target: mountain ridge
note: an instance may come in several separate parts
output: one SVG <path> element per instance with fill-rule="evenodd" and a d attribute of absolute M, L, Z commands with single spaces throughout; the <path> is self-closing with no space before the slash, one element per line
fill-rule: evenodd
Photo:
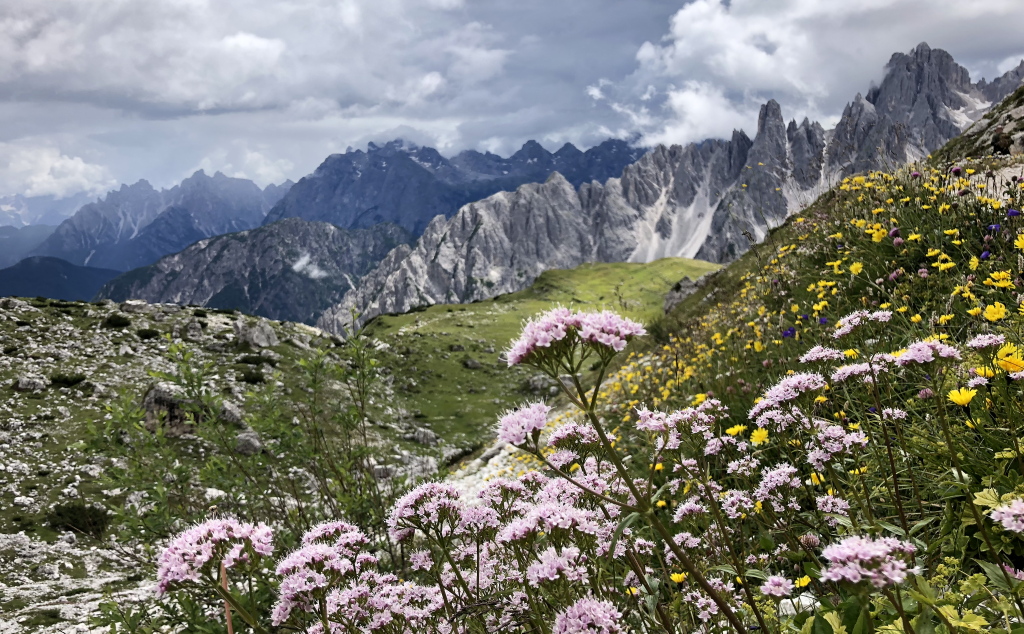
<path fill-rule="evenodd" d="M 354 310 L 363 321 L 381 313 L 394 313 L 433 303 L 473 301 L 522 288 L 541 270 L 577 265 L 589 261 L 649 261 L 663 256 L 692 257 L 720 263 L 732 261 L 793 213 L 810 203 L 843 176 L 921 159 L 958 134 L 988 108 L 983 90 L 1002 91 L 1018 76 L 1017 68 L 988 84 L 971 84 L 969 73 L 946 52 L 922 43 L 908 53 L 894 53 L 881 83 L 848 104 L 837 126 L 829 131 L 810 121 L 784 123 L 780 105 L 771 99 L 760 110 L 755 138 L 736 130 L 728 141 L 714 139 L 682 146 L 658 146 L 624 169 L 620 177 L 582 185 L 570 197 L 565 179 L 554 189 L 564 204 L 555 208 L 523 188 L 467 205 L 448 221 L 435 218 L 416 244 L 388 255 L 340 304 L 325 312 L 318 325 L 336 334 L 344 335 Z M 543 224 L 586 227 L 560 241 L 559 250 L 549 256 L 537 252 L 496 215 L 510 208 Z M 472 219 L 494 218 L 466 232 Z M 483 235 L 492 247 L 480 246 L 477 235 Z"/>

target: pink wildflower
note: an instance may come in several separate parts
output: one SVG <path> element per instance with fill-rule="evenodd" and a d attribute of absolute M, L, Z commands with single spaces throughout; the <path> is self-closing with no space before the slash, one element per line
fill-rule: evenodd
<path fill-rule="evenodd" d="M 858 583 L 867 582 L 877 588 L 902 583 L 910 573 L 917 573 L 917 569 L 910 566 L 916 547 L 911 543 L 888 537 L 876 539 L 850 535 L 839 543 L 825 547 L 822 556 L 831 563 L 823 572 L 821 578 L 827 581 Z"/>
<path fill-rule="evenodd" d="M 172 540 L 159 558 L 157 576 L 159 593 L 163 594 L 169 591 L 174 584 L 188 581 L 199 582 L 203 575 L 218 575 L 220 564 L 229 569 L 239 562 L 248 562 L 252 555 L 270 556 L 273 551 L 273 532 L 264 522 L 257 525 L 237 521 L 233 518 L 208 520 L 184 531 Z"/>
<path fill-rule="evenodd" d="M 779 575 L 770 575 L 760 589 L 760 591 L 767 596 L 782 598 L 790 596 L 794 588 L 793 582 Z"/>
<path fill-rule="evenodd" d="M 583 598 L 558 614 L 552 628 L 552 634 L 617 634 L 624 631 L 620 623 L 621 614 L 611 602 L 587 598 Z"/>
<path fill-rule="evenodd" d="M 515 445 L 521 445 L 534 433 L 543 430 L 547 422 L 547 416 L 551 408 L 543 403 L 535 403 L 525 407 L 507 412 L 499 421 L 498 438 L 507 443 Z"/>

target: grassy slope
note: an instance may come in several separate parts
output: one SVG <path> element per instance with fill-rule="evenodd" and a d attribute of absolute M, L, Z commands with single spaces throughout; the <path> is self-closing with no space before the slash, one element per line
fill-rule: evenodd
<path fill-rule="evenodd" d="M 420 420 L 451 442 L 475 444 L 489 436 L 497 414 L 525 398 L 522 384 L 533 374 L 521 369 L 510 370 L 498 355 L 518 333 L 524 320 L 557 304 L 590 309 L 612 309 L 647 323 L 660 316 L 664 297 L 673 284 L 686 275 L 693 279 L 719 268 L 716 264 L 677 258 L 666 258 L 649 264 L 613 263 L 590 264 L 571 270 L 554 270 L 543 273 L 529 289 L 490 300 L 464 305 L 436 305 L 419 312 L 378 317 L 367 328 L 368 334 L 389 344 L 385 362 L 396 376 L 395 389 L 409 410 L 418 410 Z M 463 363 L 470 358 L 481 363 L 481 368 L 467 369 Z M 451 349 L 462 345 L 463 351 Z"/>

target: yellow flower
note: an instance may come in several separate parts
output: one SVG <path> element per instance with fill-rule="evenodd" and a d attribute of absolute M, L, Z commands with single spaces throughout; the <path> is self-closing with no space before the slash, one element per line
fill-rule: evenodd
<path fill-rule="evenodd" d="M 969 262 L 969 267 L 972 271 L 977 269 L 980 263 L 979 259 L 975 256 L 972 256 L 972 257 Z"/>
<path fill-rule="evenodd" d="M 995 374 L 991 368 L 987 367 L 978 367 L 974 369 L 975 373 L 979 376 L 987 378 L 992 378 Z"/>
<path fill-rule="evenodd" d="M 663 508 L 667 506 L 667 502 L 664 500 L 658 500 L 655 505 L 659 508 Z"/>
<path fill-rule="evenodd" d="M 726 430 L 726 433 L 731 436 L 736 436 L 746 431 L 747 427 L 748 426 L 740 424 L 741 425 L 736 425 Z"/>
<path fill-rule="evenodd" d="M 940 272 L 945 271 L 956 266 L 956 262 L 941 262 L 936 265 Z"/>
<path fill-rule="evenodd" d="M 938 325 L 944 325 L 950 321 L 954 318 L 954 314 L 943 314 L 937 320 Z"/>
<path fill-rule="evenodd" d="M 843 352 L 845 357 L 853 359 L 859 357 L 859 352 L 855 349 L 848 349 Z"/>
<path fill-rule="evenodd" d="M 654 465 L 654 470 L 657 471 L 661 471 L 665 468 L 664 467 L 663 463 L 658 463 Z"/>
<path fill-rule="evenodd" d="M 671 580 L 676 583 L 683 583 L 687 577 L 687 573 L 672 573 L 670 576 Z"/>
<path fill-rule="evenodd" d="M 631 595 L 637 595 L 639 591 L 637 587 L 628 587 L 626 590 L 626 594 Z"/>
<path fill-rule="evenodd" d="M 982 310 L 980 307 L 975 307 L 966 311 L 969 315 L 973 316 L 977 316 L 981 314 Z"/>
<path fill-rule="evenodd" d="M 920 323 L 923 319 L 920 314 L 914 314 L 909 320 L 913 323 Z"/>
<path fill-rule="evenodd" d="M 822 474 L 815 472 L 810 475 L 810 480 L 813 485 L 820 485 L 824 483 L 824 477 Z"/>
<path fill-rule="evenodd" d="M 811 578 L 805 575 L 805 576 L 799 578 L 795 580 L 794 585 L 797 587 L 802 588 L 808 586 L 811 582 Z"/>
<path fill-rule="evenodd" d="M 864 268 L 862 263 L 858 262 L 854 262 L 856 263 L 851 264 L 849 268 L 851 274 L 856 275 L 860 274 Z"/>
<path fill-rule="evenodd" d="M 1015 240 L 1014 245 L 1017 249 L 1024 249 L 1024 234 L 1019 234 Z"/>
<path fill-rule="evenodd" d="M 907 240 L 910 241 L 919 241 L 921 237 L 921 234 L 917 233 L 912 233 L 908 236 Z"/>
<path fill-rule="evenodd" d="M 767 442 L 769 435 L 769 431 L 763 428 L 757 428 L 751 435 L 750 439 L 752 444 L 757 445 Z"/>
<path fill-rule="evenodd" d="M 967 406 L 976 395 L 977 394 L 977 390 L 966 388 L 960 388 L 962 389 L 952 390 L 948 393 L 949 400 L 960 406 Z"/>
<path fill-rule="evenodd" d="M 997 351 L 995 363 L 1002 369 L 1007 372 L 1015 372 L 1024 371 L 1024 358 L 1015 344 L 1011 343 L 1007 343 Z"/>
<path fill-rule="evenodd" d="M 997 301 L 995 304 L 986 306 L 983 315 L 985 319 L 991 322 L 999 321 L 1007 316 L 1007 311 L 1005 305 Z"/>

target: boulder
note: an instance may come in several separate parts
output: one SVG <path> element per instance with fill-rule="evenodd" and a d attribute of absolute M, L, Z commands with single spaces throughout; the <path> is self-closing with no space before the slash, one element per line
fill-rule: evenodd
<path fill-rule="evenodd" d="M 432 446 L 438 443 L 439 437 L 431 430 L 424 428 L 417 428 L 411 435 L 411 440 L 423 445 Z"/>
<path fill-rule="evenodd" d="M 483 367 L 481 363 L 477 360 L 472 358 L 468 358 L 463 360 L 462 365 L 467 369 L 479 369 Z"/>
<path fill-rule="evenodd" d="M 261 439 L 257 432 L 248 427 L 243 431 L 239 432 L 235 441 L 235 451 L 241 455 L 252 456 L 257 454 L 263 451 L 263 444 Z"/>
<path fill-rule="evenodd" d="M 277 335 L 272 326 L 266 320 L 262 319 L 257 320 L 254 324 L 248 324 L 241 318 L 234 323 L 234 332 L 239 342 L 246 344 L 253 348 L 264 348 L 276 346 L 279 342 Z"/>
<path fill-rule="evenodd" d="M 663 310 L 666 314 L 670 312 L 684 300 L 698 289 L 697 284 L 687 276 L 678 281 L 666 295 L 664 301 Z"/>
<path fill-rule="evenodd" d="M 145 428 L 154 433 L 158 426 L 162 426 L 165 435 L 169 437 L 179 437 L 192 432 L 191 421 L 187 415 L 188 400 L 184 399 L 183 390 L 177 385 L 167 382 L 160 382 L 151 386 L 144 396 L 142 404 L 145 414 Z"/>
<path fill-rule="evenodd" d="M 236 425 L 243 426 L 243 413 L 240 407 L 235 403 L 231 401 L 224 401 L 221 406 L 219 414 L 220 418 L 225 422 Z"/>
<path fill-rule="evenodd" d="M 34 374 L 26 374 L 18 377 L 14 385 L 14 390 L 21 392 L 40 392 L 46 389 L 50 383 L 48 379 L 40 375 Z"/>
<path fill-rule="evenodd" d="M 129 313 L 142 314 L 152 312 L 155 308 L 144 300 L 134 299 L 121 303 L 120 308 L 121 312 Z"/>
<path fill-rule="evenodd" d="M 190 341 L 198 341 L 202 339 L 203 333 L 203 329 L 201 324 L 197 319 L 193 319 L 188 322 L 185 331 L 184 338 Z"/>

